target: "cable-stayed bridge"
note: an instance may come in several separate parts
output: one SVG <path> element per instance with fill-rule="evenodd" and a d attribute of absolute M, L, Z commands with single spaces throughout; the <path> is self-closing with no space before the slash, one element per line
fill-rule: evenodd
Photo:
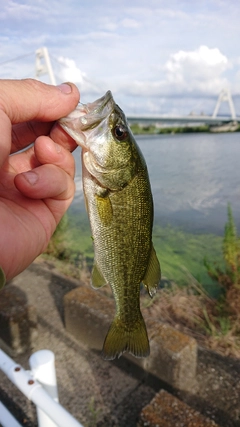
<path fill-rule="evenodd" d="M 233 122 L 240 122 L 240 117 L 235 117 L 234 119 L 230 116 L 216 116 L 216 117 L 208 115 L 194 115 L 180 116 L 144 115 L 128 115 L 127 119 L 130 124 L 137 123 L 142 125 L 159 124 L 180 125 L 189 124 L 193 126 L 195 125 L 199 125 L 203 124 L 216 126 L 226 124 Z"/>
<path fill-rule="evenodd" d="M 151 124 L 167 124 L 178 125 L 189 124 L 193 126 L 203 124 L 209 125 L 218 126 L 231 123 L 236 124 L 240 122 L 240 117 L 237 117 L 234 105 L 230 91 L 227 89 L 223 89 L 219 96 L 212 116 L 203 114 L 198 115 L 194 114 L 190 114 L 186 116 L 178 116 L 156 115 L 141 115 L 129 115 L 128 118 L 129 123 L 141 123 L 142 125 Z M 223 102 L 227 102 L 229 106 L 230 115 L 223 116 L 219 116 L 218 114 L 220 107 Z"/>
<path fill-rule="evenodd" d="M 234 105 L 231 94 L 229 90 L 222 90 L 219 96 L 212 116 L 208 115 L 196 115 L 192 114 L 185 116 L 156 115 L 128 115 L 127 117 L 129 124 L 137 123 L 142 125 L 157 124 L 161 125 L 163 124 L 180 125 L 189 124 L 193 125 L 206 124 L 218 126 L 230 123 L 236 123 L 240 122 L 240 117 L 237 118 Z M 37 50 L 36 53 L 36 61 L 35 66 L 37 79 L 43 74 L 48 74 L 52 84 L 56 84 L 56 83 L 47 49 L 45 47 Z M 222 102 L 227 102 L 229 106 L 230 116 L 217 116 Z"/>
<path fill-rule="evenodd" d="M 237 126 L 240 121 L 240 116 L 237 116 L 231 94 L 229 89 L 223 89 L 218 98 L 214 111 L 212 115 L 208 115 L 202 114 L 198 115 L 194 114 L 184 115 L 157 115 L 151 114 L 147 115 L 133 114 L 127 116 L 128 121 L 130 124 L 137 123 L 143 126 L 153 124 L 161 126 L 180 126 L 187 125 L 192 126 L 204 124 L 212 126 L 218 126 L 231 124 Z M 51 84 L 56 85 L 56 80 L 48 51 L 46 47 L 42 47 L 35 51 L 35 78 L 40 80 L 43 75 L 48 75 Z M 229 115 L 218 115 L 220 107 L 223 102 L 227 102 L 229 107 Z M 86 84 L 91 84 L 96 87 L 96 84 L 86 80 Z M 4 62 L 12 62 L 14 59 Z M 24 57 L 29 55 L 23 55 Z M 16 58 L 17 61 L 20 58 Z M 83 83 L 84 85 L 84 78 Z"/>

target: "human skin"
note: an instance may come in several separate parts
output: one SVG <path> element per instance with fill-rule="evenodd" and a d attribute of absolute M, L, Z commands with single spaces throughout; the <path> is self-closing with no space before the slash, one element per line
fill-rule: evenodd
<path fill-rule="evenodd" d="M 75 193 L 74 178 L 75 168 L 74 159 L 71 153 L 76 147 L 76 143 L 56 124 L 56 120 L 70 113 L 76 106 L 79 101 L 79 92 L 76 86 L 70 83 L 57 87 L 44 84 L 35 80 L 28 79 L 24 80 L 0 80 L 0 235 L 0 266 L 4 272 L 7 280 L 11 279 L 25 269 L 38 255 L 44 251 L 57 225 L 71 203 Z M 27 147 L 26 151 L 20 151 Z"/>

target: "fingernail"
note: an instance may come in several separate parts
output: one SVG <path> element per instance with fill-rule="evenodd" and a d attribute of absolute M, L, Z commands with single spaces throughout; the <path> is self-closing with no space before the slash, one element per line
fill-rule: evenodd
<path fill-rule="evenodd" d="M 27 181 L 32 185 L 36 184 L 36 181 L 37 183 L 39 176 L 38 178 L 38 174 L 33 171 L 30 171 L 26 172 L 22 173 L 22 174 Z"/>
<path fill-rule="evenodd" d="M 58 88 L 62 93 L 69 94 L 72 92 L 72 88 L 70 84 L 66 83 L 64 83 L 60 84 L 59 86 L 57 86 Z"/>

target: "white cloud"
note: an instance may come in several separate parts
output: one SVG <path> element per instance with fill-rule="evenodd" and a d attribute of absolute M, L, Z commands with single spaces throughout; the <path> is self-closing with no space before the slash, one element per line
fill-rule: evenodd
<path fill-rule="evenodd" d="M 44 0 L 39 0 L 33 4 L 31 2 L 27 1 L 23 3 L 16 2 L 16 1 L 11 0 L 5 3 L 5 12 L 7 17 L 11 19 L 15 19 L 18 21 L 27 20 L 31 19 L 35 20 L 39 19 L 39 16 L 43 16 L 46 15 L 47 11 L 47 6 L 49 9 L 49 4 Z"/>
<path fill-rule="evenodd" d="M 83 84 L 86 77 L 86 73 L 82 72 L 77 66 L 74 60 L 61 56 L 57 59 L 62 66 L 60 74 L 62 80 L 65 81 L 69 81 L 81 84 Z"/>
<path fill-rule="evenodd" d="M 138 28 L 140 25 L 140 23 L 134 19 L 126 18 L 122 20 L 121 23 L 122 26 L 128 28 Z"/>
<path fill-rule="evenodd" d="M 231 67 L 231 65 L 226 56 L 222 54 L 218 48 L 210 48 L 206 46 L 200 46 L 199 48 L 193 51 L 185 51 L 181 50 L 176 53 L 171 55 L 169 59 L 165 65 L 165 69 L 168 83 L 174 85 L 174 87 L 178 86 L 178 91 L 194 92 L 203 92 L 212 94 L 217 93 L 228 84 L 227 79 L 223 75 L 224 72 Z"/>
<path fill-rule="evenodd" d="M 193 51 L 185 51 L 181 50 L 171 55 L 163 67 L 159 67 L 164 73 L 160 80 L 135 80 L 130 83 L 123 84 L 124 89 L 134 95 L 151 96 L 160 96 L 171 97 L 180 95 L 184 97 L 189 96 L 195 97 L 201 95 L 207 97 L 219 94 L 222 89 L 230 86 L 228 79 L 223 75 L 231 66 L 231 64 L 225 55 L 222 54 L 218 48 L 210 48 L 206 46 L 201 46 Z"/>
<path fill-rule="evenodd" d="M 101 17 L 98 20 L 98 26 L 101 30 L 105 31 L 114 32 L 121 28 L 126 28 L 135 29 L 140 27 L 140 22 L 135 19 L 128 17 L 121 19 L 115 16 L 115 17 L 111 15 L 107 16 Z"/>
<path fill-rule="evenodd" d="M 58 74 L 58 79 L 60 78 L 61 81 L 69 81 L 73 82 L 80 87 L 81 93 L 88 94 L 97 94 L 101 93 L 97 84 L 87 76 L 88 75 L 79 68 L 74 60 L 66 57 L 60 56 L 57 60 L 61 66 L 60 70 Z"/>
<path fill-rule="evenodd" d="M 34 51 L 42 46 L 48 46 L 50 56 L 61 59 L 61 64 L 52 63 L 58 81 L 71 80 L 79 85 L 86 101 L 94 99 L 94 94 L 102 94 L 108 88 L 121 100 L 126 100 L 126 109 L 138 102 L 139 109 L 168 111 L 178 109 L 182 105 L 191 110 L 197 102 L 207 99 L 212 102 L 223 88 L 230 86 L 233 94 L 240 94 L 240 66 L 238 45 L 231 40 L 238 40 L 240 35 L 239 22 L 240 3 L 236 2 L 229 7 L 228 3 L 217 0 L 206 2 L 192 2 L 188 3 L 184 0 L 169 0 L 166 5 L 164 1 L 142 0 L 141 6 L 137 0 L 122 0 L 120 13 L 116 13 L 116 5 L 108 0 L 86 2 L 55 0 L 37 0 L 33 2 L 29 0 L 0 0 L 1 51 L 0 58 L 2 62 L 23 56 L 23 61 L 11 62 L 1 67 L 0 74 L 4 76 L 21 78 L 34 72 Z M 24 57 L 25 53 L 33 51 L 32 58 Z M 160 104 L 163 98 L 165 103 Z"/>
<path fill-rule="evenodd" d="M 117 27 L 117 25 L 110 17 L 104 16 L 105 17 L 100 17 L 98 22 L 98 26 L 101 30 L 108 31 L 115 31 Z"/>

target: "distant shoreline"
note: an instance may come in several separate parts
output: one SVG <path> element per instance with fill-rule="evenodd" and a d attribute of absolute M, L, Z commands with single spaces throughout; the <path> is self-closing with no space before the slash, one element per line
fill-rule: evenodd
<path fill-rule="evenodd" d="M 132 131 L 135 135 L 146 135 L 167 134 L 190 133 L 207 133 L 240 132 L 240 124 L 231 123 L 218 126 L 205 125 L 195 126 L 180 126 L 172 127 L 168 126 L 162 127 L 158 127 L 154 125 L 140 125 L 135 123 L 130 126 Z"/>

